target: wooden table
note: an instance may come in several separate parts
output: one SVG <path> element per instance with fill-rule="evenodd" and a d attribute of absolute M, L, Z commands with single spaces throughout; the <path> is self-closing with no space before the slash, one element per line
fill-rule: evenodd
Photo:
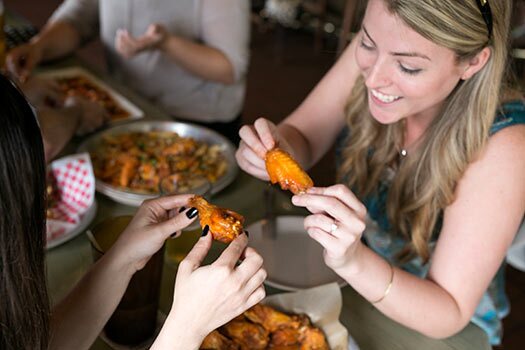
<path fill-rule="evenodd" d="M 450 349 L 490 349 L 485 333 L 473 324 L 469 324 L 464 330 L 455 336 L 444 340 L 433 340 L 398 324 L 389 319 L 379 312 L 351 288 L 347 286 L 342 289 L 343 301 L 342 322 L 363 350 L 408 349 L 427 350 Z M 92 263 L 90 245 L 85 235 L 81 235 L 47 252 L 48 287 L 53 303 L 61 299 L 82 276 Z M 245 215 L 249 224 L 263 217 L 263 193 L 268 184 L 253 178 L 241 172 L 236 180 L 228 187 L 213 198 L 214 203 L 231 208 Z M 134 103 L 144 111 L 147 119 L 166 120 L 170 117 L 120 84 L 107 78 L 102 79 Z M 102 195 L 97 194 L 98 211 L 92 225 L 108 217 L 135 213 L 136 208 L 119 204 Z M 162 281 L 160 311 L 167 313 L 171 304 L 175 274 L 175 267 L 165 263 Z M 90 349 L 96 350 L 111 349 L 99 338 Z M 284 203 L 290 199 L 286 194 L 279 194 L 277 200 Z M 74 152 L 79 140 L 75 140 L 69 147 L 67 152 Z M 268 294 L 272 294 L 280 291 L 267 287 Z M 218 254 L 217 248 L 212 248 L 212 256 Z M 299 209 L 291 209 L 292 213 L 297 213 Z"/>

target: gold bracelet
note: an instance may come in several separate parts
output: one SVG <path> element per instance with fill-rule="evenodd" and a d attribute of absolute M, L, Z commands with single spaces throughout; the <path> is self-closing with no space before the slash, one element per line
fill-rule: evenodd
<path fill-rule="evenodd" d="M 393 265 L 389 262 L 387 260 L 387 262 L 389 265 L 391 270 L 391 274 L 390 281 L 388 285 L 385 290 L 384 294 L 378 300 L 370 302 L 373 304 L 376 304 L 382 301 L 389 293 L 391 289 L 393 284 L 394 274 L 394 269 Z"/>

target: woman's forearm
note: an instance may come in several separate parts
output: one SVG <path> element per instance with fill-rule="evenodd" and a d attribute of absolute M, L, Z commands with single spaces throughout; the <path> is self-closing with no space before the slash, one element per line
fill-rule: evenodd
<path fill-rule="evenodd" d="M 231 84 L 235 83 L 234 70 L 232 65 L 228 58 L 220 50 L 179 37 L 171 35 L 161 44 L 160 49 L 178 64 L 191 73 L 203 79 L 217 82 L 225 84 Z"/>
<path fill-rule="evenodd" d="M 193 330 L 189 329 L 187 319 L 185 321 L 184 317 L 189 315 L 178 315 L 176 311 L 172 309 L 161 330 L 150 350 L 167 350 L 171 349 L 190 350 L 198 350 L 204 338 L 203 335 L 196 334 Z"/>
<path fill-rule="evenodd" d="M 379 302 L 374 304 L 381 312 L 395 321 L 432 338 L 445 338 L 453 335 L 463 329 L 472 316 L 460 307 L 452 295 L 442 287 L 430 280 L 420 278 L 395 267 L 392 285 L 387 295 L 385 296 L 391 277 L 391 269 L 388 262 L 367 247 L 361 244 L 358 250 L 357 257 L 359 263 L 352 267 L 343 267 L 336 271 L 359 293 L 365 298 L 372 302 L 383 299 Z"/>
<path fill-rule="evenodd" d="M 100 259 L 67 296 L 52 310 L 51 325 L 51 336 L 49 349 L 88 349 L 95 340 L 120 301 L 133 274 L 132 270 L 121 263 L 111 250 Z"/>
<path fill-rule="evenodd" d="M 32 39 L 30 43 L 40 49 L 42 54 L 42 60 L 45 61 L 60 58 L 72 53 L 80 46 L 81 40 L 80 35 L 74 26 L 66 22 L 60 21 L 47 23 L 40 33 Z"/>
<path fill-rule="evenodd" d="M 43 107 L 38 109 L 37 113 L 43 140 L 46 162 L 50 162 L 65 146 L 74 135 L 80 122 L 80 116 L 81 112 L 78 107 L 71 106 L 58 109 L 55 109 Z"/>

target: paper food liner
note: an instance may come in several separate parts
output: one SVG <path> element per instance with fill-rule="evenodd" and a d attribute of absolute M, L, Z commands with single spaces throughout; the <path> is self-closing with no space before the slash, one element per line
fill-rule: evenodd
<path fill-rule="evenodd" d="M 347 329 L 340 323 L 339 319 L 342 307 L 342 297 L 340 288 L 337 283 L 329 284 L 309 289 L 302 290 L 295 292 L 272 295 L 264 299 L 261 303 L 270 306 L 284 312 L 300 314 L 301 313 L 307 314 L 310 318 L 313 324 L 321 329 L 326 336 L 331 350 L 345 350 L 349 349 L 349 335 Z"/>
<path fill-rule="evenodd" d="M 81 222 L 89 208 L 93 205 L 95 194 L 95 179 L 90 158 L 88 153 L 82 153 L 61 158 L 52 162 L 48 167 L 48 180 L 54 182 L 54 189 L 53 196 L 56 200 L 48 210 L 51 214 L 52 219 L 48 217 L 46 230 L 48 243 L 72 232 Z"/>

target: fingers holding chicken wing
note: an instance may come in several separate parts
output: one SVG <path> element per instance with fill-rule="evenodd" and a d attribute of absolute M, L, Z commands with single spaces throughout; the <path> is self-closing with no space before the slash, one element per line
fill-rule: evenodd
<path fill-rule="evenodd" d="M 203 229 L 204 230 L 207 225 L 215 241 L 216 240 L 225 243 L 229 243 L 232 241 L 243 232 L 244 218 L 243 216 L 231 210 L 219 207 L 210 203 L 201 196 L 195 196 L 190 199 L 189 204 L 197 209 L 199 213 L 200 224 Z"/>
<path fill-rule="evenodd" d="M 279 183 L 283 190 L 289 190 L 295 194 L 303 193 L 314 185 L 313 181 L 310 177 L 292 157 L 292 156 L 285 151 L 279 148 L 274 148 L 266 153 L 265 162 L 267 171 L 269 175 L 272 184 Z"/>

